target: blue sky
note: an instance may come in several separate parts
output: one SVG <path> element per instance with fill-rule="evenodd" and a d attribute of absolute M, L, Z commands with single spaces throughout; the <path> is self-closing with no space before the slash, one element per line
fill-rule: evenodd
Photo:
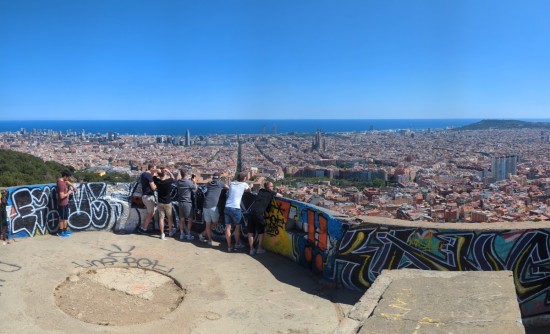
<path fill-rule="evenodd" d="M 172 1 L 106 0 L 0 0 L 0 120 L 47 119 L 260 119 L 346 118 L 350 119 L 427 118 L 550 118 L 550 1 L 462 0 L 364 0 L 322 1 L 278 0 Z"/>

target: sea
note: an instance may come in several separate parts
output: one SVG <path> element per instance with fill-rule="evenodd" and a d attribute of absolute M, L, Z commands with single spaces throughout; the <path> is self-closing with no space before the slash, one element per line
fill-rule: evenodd
<path fill-rule="evenodd" d="M 478 122 L 482 119 L 294 119 L 290 120 L 270 119 L 262 120 L 54 120 L 38 120 L 0 121 L 0 132 L 17 132 L 23 129 L 28 132 L 35 130 L 50 130 L 64 132 L 83 132 L 93 134 L 102 134 L 110 132 L 126 135 L 161 135 L 184 136 L 188 130 L 191 136 L 226 134 L 307 134 L 319 131 L 326 133 L 351 132 L 363 132 L 371 130 L 407 130 L 420 131 L 455 128 Z M 550 122 L 550 119 L 519 119 L 524 121 L 539 122 Z"/>

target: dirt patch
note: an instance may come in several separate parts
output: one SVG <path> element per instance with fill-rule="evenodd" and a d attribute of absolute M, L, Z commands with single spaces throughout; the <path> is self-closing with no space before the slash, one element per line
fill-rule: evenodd
<path fill-rule="evenodd" d="M 85 322 L 103 325 L 126 325 L 144 323 L 155 320 L 160 319 L 176 309 L 184 299 L 185 291 L 170 277 L 151 270 L 146 270 L 138 268 L 104 268 L 84 271 L 70 276 L 56 288 L 54 294 L 56 303 L 61 310 L 75 318 Z"/>

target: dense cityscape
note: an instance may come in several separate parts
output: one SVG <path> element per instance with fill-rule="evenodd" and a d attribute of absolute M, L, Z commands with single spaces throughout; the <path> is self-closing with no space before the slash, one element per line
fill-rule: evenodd
<path fill-rule="evenodd" d="M 548 131 L 538 129 L 500 130 L 496 129 L 468 131 L 444 130 L 420 131 L 375 131 L 341 133 L 285 134 L 193 136 L 188 131 L 180 137 L 167 136 L 123 135 L 112 132 L 104 134 L 93 134 L 83 132 L 21 129 L 17 132 L 0 133 L 0 148 L 29 153 L 46 161 L 56 161 L 79 170 L 88 169 L 98 173 L 125 172 L 137 176 L 150 162 L 176 170 L 180 168 L 191 169 L 198 177 L 199 184 L 206 183 L 214 172 L 220 172 L 226 181 L 231 180 L 237 171 L 245 171 L 257 190 L 265 180 L 275 181 L 282 196 L 322 207 L 350 216 L 368 215 L 409 220 L 448 222 L 542 221 L 550 219 L 550 138 Z"/>

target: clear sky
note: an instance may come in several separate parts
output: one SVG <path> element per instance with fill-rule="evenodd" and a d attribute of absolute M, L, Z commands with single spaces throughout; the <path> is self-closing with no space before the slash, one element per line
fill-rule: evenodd
<path fill-rule="evenodd" d="M 362 119 L 391 118 L 550 118 L 550 1 L 546 0 L 306 0 L 206 0 L 182 1 L 152 0 L 0 0 L 0 120 L 39 119 L 251 119 L 336 118 Z"/>

